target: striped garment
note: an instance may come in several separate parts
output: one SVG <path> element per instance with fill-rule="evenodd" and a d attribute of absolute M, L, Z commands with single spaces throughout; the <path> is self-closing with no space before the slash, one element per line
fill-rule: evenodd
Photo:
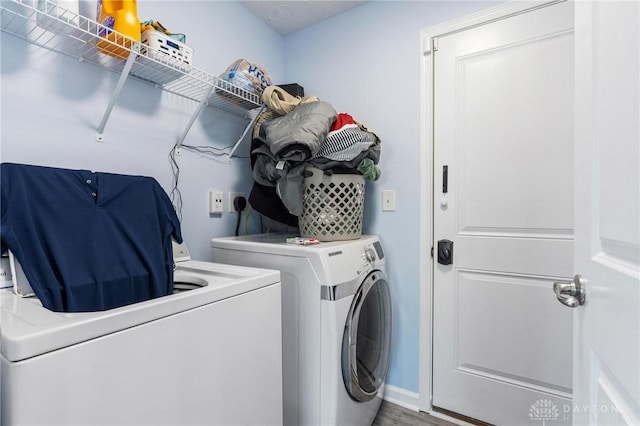
<path fill-rule="evenodd" d="M 376 142 L 376 137 L 373 133 L 362 130 L 357 124 L 346 124 L 338 130 L 330 132 L 321 145 L 317 155 L 314 158 L 322 157 L 338 161 L 350 161 L 366 150 Z"/>

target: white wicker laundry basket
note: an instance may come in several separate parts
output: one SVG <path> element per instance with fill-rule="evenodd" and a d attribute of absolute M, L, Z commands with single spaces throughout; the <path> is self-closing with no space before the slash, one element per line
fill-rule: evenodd
<path fill-rule="evenodd" d="M 312 172 L 312 176 L 304 179 L 303 213 L 298 217 L 301 237 L 313 238 L 323 241 L 332 241 L 357 239 L 361 237 L 364 201 L 365 185 L 363 176 L 358 174 L 339 174 L 325 175 L 323 171 L 312 167 L 307 167 L 306 170 Z"/>

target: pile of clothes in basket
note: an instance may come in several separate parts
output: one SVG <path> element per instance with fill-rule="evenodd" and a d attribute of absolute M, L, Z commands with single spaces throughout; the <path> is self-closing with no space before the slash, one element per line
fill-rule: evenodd
<path fill-rule="evenodd" d="M 253 131 L 251 150 L 251 164 L 254 182 L 249 199 L 252 208 L 268 218 L 287 225 L 298 227 L 298 218 L 303 210 L 304 178 L 310 176 L 309 167 L 320 169 L 326 174 L 361 174 L 366 180 L 377 180 L 381 173 L 377 165 L 380 158 L 380 140 L 377 135 L 347 113 L 339 113 L 328 103 L 320 100 L 314 96 L 294 96 L 279 86 L 268 86 L 261 95 L 265 106 L 256 119 Z"/>

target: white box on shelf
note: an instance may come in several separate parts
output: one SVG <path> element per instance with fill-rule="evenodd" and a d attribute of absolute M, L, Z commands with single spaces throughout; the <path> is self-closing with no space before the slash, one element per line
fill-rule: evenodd
<path fill-rule="evenodd" d="M 151 81 L 157 84 L 166 84 L 179 78 L 183 75 L 189 72 L 193 54 L 193 49 L 185 44 L 159 31 L 151 29 L 143 32 L 141 38 L 140 55 L 132 69 L 131 73 L 136 76 L 146 80 Z M 155 66 L 157 61 L 165 66 Z M 152 59 L 147 61 L 146 57 Z"/>
<path fill-rule="evenodd" d="M 141 53 L 151 57 L 153 55 L 159 52 L 163 53 L 171 58 L 181 62 L 190 66 L 193 54 L 193 49 L 185 44 L 159 31 L 151 29 L 143 32 L 141 36 L 141 40 L 143 44 L 141 48 Z M 152 49 L 146 49 L 144 45 L 148 46 Z M 150 52 L 147 54 L 146 50 Z"/>

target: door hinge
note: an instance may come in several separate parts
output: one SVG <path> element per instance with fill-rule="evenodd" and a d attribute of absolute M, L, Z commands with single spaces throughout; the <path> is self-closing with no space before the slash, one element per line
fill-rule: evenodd
<path fill-rule="evenodd" d="M 432 38 L 432 44 L 434 53 L 436 51 L 438 51 L 438 38 L 434 38 L 433 40 Z"/>
<path fill-rule="evenodd" d="M 431 252 L 431 258 L 435 257 L 434 256 L 434 248 L 432 245 L 431 249 L 430 254 Z"/>

